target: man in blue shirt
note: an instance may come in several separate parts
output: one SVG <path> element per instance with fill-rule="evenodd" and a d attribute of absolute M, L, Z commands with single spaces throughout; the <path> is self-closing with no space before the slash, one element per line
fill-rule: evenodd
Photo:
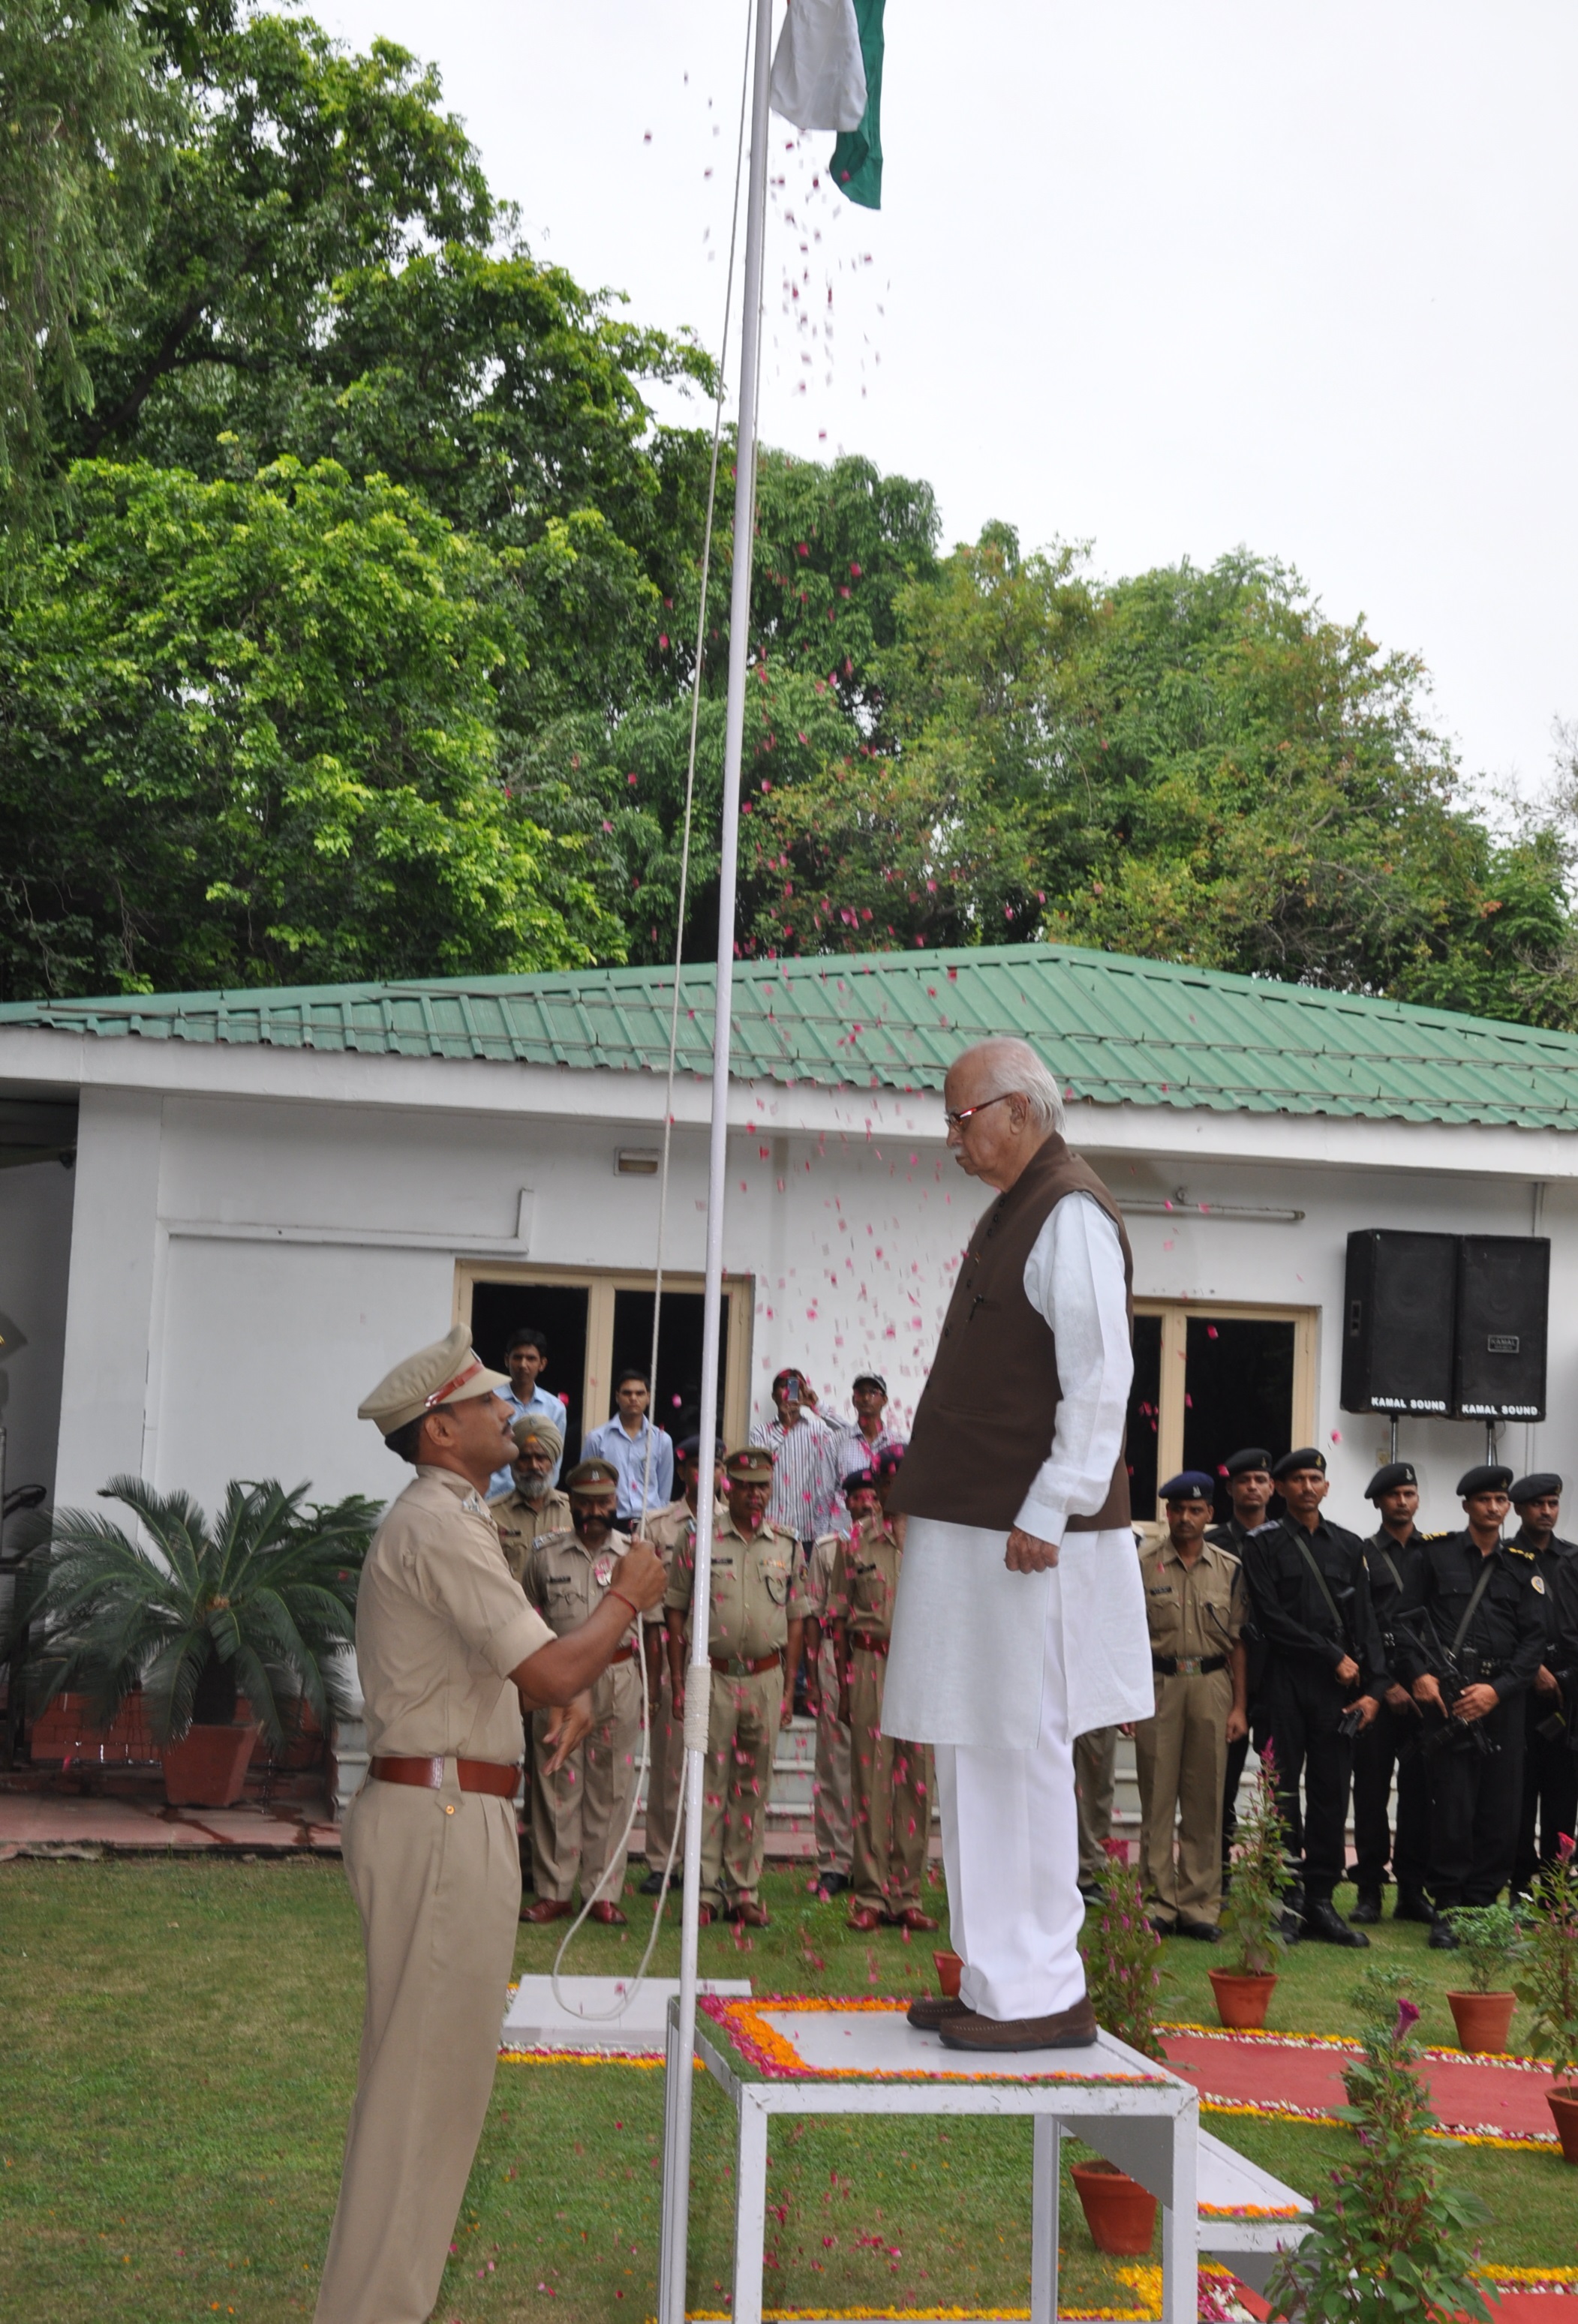
<path fill-rule="evenodd" d="M 616 1413 L 605 1423 L 590 1432 L 583 1442 L 582 1460 L 599 1459 L 611 1463 L 620 1479 L 615 1520 L 622 1524 L 643 1512 L 661 1508 L 673 1499 L 673 1445 L 669 1436 L 649 1419 L 650 1384 L 645 1371 L 628 1366 L 620 1371 L 615 1385 Z M 647 1475 L 649 1443 L 651 1446 L 651 1477 Z"/>
<path fill-rule="evenodd" d="M 548 1364 L 548 1342 L 542 1331 L 524 1324 L 514 1331 L 508 1343 L 505 1359 L 511 1384 L 508 1391 L 500 1391 L 502 1399 L 511 1406 L 511 1420 L 531 1411 L 540 1412 L 564 1439 L 568 1409 L 563 1399 L 542 1389 L 538 1384 Z M 508 1464 L 494 1473 L 490 1480 L 488 1499 L 492 1500 L 513 1491 L 516 1480 Z M 550 1490 L 558 1486 L 563 1454 L 555 1462 L 548 1484 Z"/>

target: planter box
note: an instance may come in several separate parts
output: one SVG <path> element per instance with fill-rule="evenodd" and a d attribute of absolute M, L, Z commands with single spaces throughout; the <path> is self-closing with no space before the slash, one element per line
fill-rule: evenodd
<path fill-rule="evenodd" d="M 180 1742 L 166 1746 L 162 1753 L 166 1794 L 171 1804 L 223 1807 L 235 1803 L 242 1796 L 253 1748 L 261 1731 L 255 1725 L 201 1726 L 194 1724 Z"/>

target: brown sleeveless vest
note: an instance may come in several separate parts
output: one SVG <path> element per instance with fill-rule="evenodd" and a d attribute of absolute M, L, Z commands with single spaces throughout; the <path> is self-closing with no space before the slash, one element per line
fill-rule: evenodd
<path fill-rule="evenodd" d="M 1015 1185 L 994 1202 L 978 1222 L 964 1257 L 890 1504 L 891 1509 L 1005 1533 L 1013 1526 L 1025 1494 L 1049 1452 L 1061 1392 L 1053 1331 L 1025 1296 L 1023 1268 L 1054 1204 L 1071 1192 L 1089 1194 L 1114 1222 L 1122 1251 L 1130 1317 L 1132 1314 L 1132 1259 L 1120 1214 L 1109 1192 L 1090 1167 L 1056 1133 L 1038 1148 Z M 1099 1531 L 1124 1526 L 1130 1522 L 1129 1475 L 1121 1451 L 1106 1499 L 1095 1514 L 1069 1516 L 1070 1531 Z"/>

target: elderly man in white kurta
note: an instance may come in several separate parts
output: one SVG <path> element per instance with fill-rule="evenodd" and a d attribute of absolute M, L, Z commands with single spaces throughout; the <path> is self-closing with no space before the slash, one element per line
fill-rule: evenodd
<path fill-rule="evenodd" d="M 1149 1714 L 1154 1703 L 1148 1632 L 1129 1509 L 1122 1434 L 1131 1372 L 1130 1253 L 1115 1204 L 1099 1179 L 1064 1143 L 1058 1087 L 1027 1043 L 993 1038 L 962 1053 L 945 1084 L 949 1144 L 963 1169 L 999 1192 L 975 1229 L 962 1266 L 891 1504 L 909 1519 L 888 1668 L 884 1725 L 891 1734 L 935 1745 L 953 1943 L 964 1962 L 957 2002 L 926 1997 L 912 2006 L 909 2019 L 958 2050 L 1006 2051 L 1090 2044 L 1096 2035 L 1076 1944 L 1083 1917 L 1072 1743 L 1084 1731 Z"/>

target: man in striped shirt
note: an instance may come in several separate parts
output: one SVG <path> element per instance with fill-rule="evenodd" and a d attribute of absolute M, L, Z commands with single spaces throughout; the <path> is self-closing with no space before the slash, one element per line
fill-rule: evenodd
<path fill-rule="evenodd" d="M 854 1424 L 840 1426 L 836 1469 L 840 1478 L 876 1463 L 881 1453 L 891 1449 L 902 1452 L 905 1441 L 888 1426 L 884 1415 L 889 1392 L 884 1379 L 872 1371 L 856 1376 L 851 1392 L 856 1416 Z"/>
<path fill-rule="evenodd" d="M 800 1542 L 806 1557 L 817 1536 L 830 1530 L 838 1499 L 841 1472 L 837 1460 L 843 1434 L 825 1422 L 814 1408 L 814 1396 L 798 1370 L 782 1370 L 773 1380 L 771 1392 L 778 1416 L 772 1422 L 754 1424 L 749 1435 L 752 1445 L 767 1447 L 773 1454 L 773 1477 L 767 1513 L 768 1521 L 792 1534 Z"/>

